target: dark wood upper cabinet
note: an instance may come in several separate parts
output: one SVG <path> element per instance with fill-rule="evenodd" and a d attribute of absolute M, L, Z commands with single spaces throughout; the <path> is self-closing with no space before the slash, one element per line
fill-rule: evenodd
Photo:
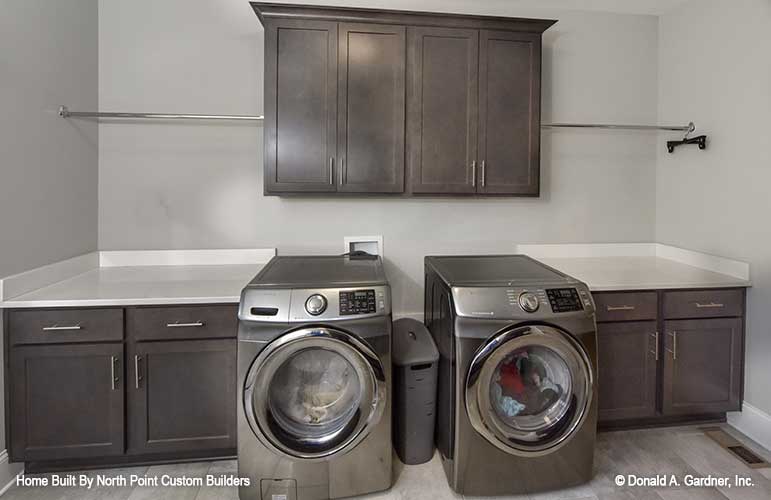
<path fill-rule="evenodd" d="M 742 391 L 743 361 L 743 318 L 713 318 L 711 319 L 677 320 L 664 322 L 665 337 L 664 342 L 666 353 L 664 364 L 663 395 L 663 410 L 665 414 L 705 414 L 740 410 Z"/>
<path fill-rule="evenodd" d="M 632 418 L 641 418 L 654 416 L 656 412 L 657 372 L 657 358 L 660 354 L 657 345 L 658 337 L 656 333 L 657 325 L 655 321 L 638 321 L 622 323 L 598 323 L 598 338 L 599 420 L 604 421 Z"/>
<path fill-rule="evenodd" d="M 539 192 L 540 150 L 540 106 L 541 38 L 539 34 L 482 30 L 480 34 L 479 85 L 479 193 L 495 194 L 530 195 L 537 196 Z"/>
<path fill-rule="evenodd" d="M 479 30 L 421 27 L 412 27 L 408 29 L 407 160 L 412 192 L 425 194 L 476 193 L 475 166 L 477 161 L 478 77 Z"/>
<path fill-rule="evenodd" d="M 264 190 L 266 194 L 335 192 L 337 188 L 334 178 L 337 124 L 337 22 L 282 19 L 265 24 L 264 149 Z"/>
<path fill-rule="evenodd" d="M 432 14 L 416 12 L 302 6 L 251 2 L 265 29 L 265 194 L 342 193 L 396 194 L 405 192 L 405 176 L 408 194 L 539 195 L 541 34 L 556 21 L 512 18 Z"/>
<path fill-rule="evenodd" d="M 365 193 L 401 193 L 404 189 L 405 91 L 405 27 L 399 26 L 368 24 L 341 24 L 339 25 L 338 136 L 338 163 L 339 169 L 338 190 L 342 192 Z"/>
<path fill-rule="evenodd" d="M 12 382 L 10 386 L 11 456 L 13 461 L 86 458 L 120 455 L 124 452 L 124 370 L 122 342 L 96 344 L 35 345 L 14 347 L 10 356 L 10 375 Z"/>
<path fill-rule="evenodd" d="M 236 446 L 236 339 L 231 339 L 154 342 L 141 342 L 131 345 L 129 375 L 129 453 L 136 454 L 163 453 L 230 449 Z"/>

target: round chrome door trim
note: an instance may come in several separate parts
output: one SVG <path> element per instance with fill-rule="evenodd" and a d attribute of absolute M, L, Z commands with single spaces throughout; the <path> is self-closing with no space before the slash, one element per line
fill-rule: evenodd
<path fill-rule="evenodd" d="M 567 444 L 588 416 L 594 389 L 594 378 L 590 360 L 581 344 L 569 334 L 553 326 L 541 325 L 527 325 L 510 329 L 498 334 L 486 342 L 476 353 L 470 365 L 465 385 L 465 406 L 472 427 L 490 443 L 509 454 L 526 457 L 542 456 L 552 452 Z M 492 407 L 489 394 L 494 370 L 505 357 L 517 349 L 536 346 L 545 347 L 556 352 L 571 369 L 571 375 L 577 374 L 574 385 L 581 396 L 554 425 L 559 432 L 550 434 L 544 433 L 545 440 L 538 431 L 516 431 L 501 421 Z"/>
<path fill-rule="evenodd" d="M 247 420 L 253 432 L 262 443 L 273 451 L 293 459 L 322 460 L 332 455 L 346 453 L 360 443 L 380 420 L 386 407 L 387 389 L 385 371 L 377 355 L 363 342 L 351 334 L 328 327 L 300 328 L 285 334 L 268 344 L 253 361 L 244 385 L 243 404 Z M 362 386 L 362 395 L 358 409 L 348 424 L 333 433 L 320 438 L 299 438 L 280 435 L 275 431 L 268 400 L 268 388 L 273 376 L 286 360 L 300 351 L 313 348 L 329 350 L 341 356 L 353 367 Z M 314 448 L 318 451 L 308 451 Z"/>

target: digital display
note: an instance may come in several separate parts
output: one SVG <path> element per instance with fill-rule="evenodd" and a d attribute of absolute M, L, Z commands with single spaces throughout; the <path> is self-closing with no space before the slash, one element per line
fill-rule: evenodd
<path fill-rule="evenodd" d="M 367 290 L 343 291 L 339 292 L 340 308 L 340 316 L 346 315 L 367 314 L 376 312 L 375 291 L 371 289 L 365 289 Z"/>
<path fill-rule="evenodd" d="M 564 312 L 580 311 L 584 309 L 576 289 L 572 288 L 567 288 L 565 289 L 554 289 L 546 290 L 547 294 L 552 310 L 557 313 Z"/>

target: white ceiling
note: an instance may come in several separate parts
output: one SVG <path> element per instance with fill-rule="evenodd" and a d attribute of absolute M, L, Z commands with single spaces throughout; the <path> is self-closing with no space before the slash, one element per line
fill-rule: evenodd
<path fill-rule="evenodd" d="M 554 9 L 580 11 L 598 11 L 628 14 L 655 15 L 661 15 L 669 11 L 694 0 L 272 0 L 277 3 L 347 6 L 394 9 L 457 12 L 467 12 L 470 6 L 474 6 L 473 10 L 489 15 L 505 15 L 501 13 L 510 13 L 517 8 L 530 10 L 545 9 Z"/>
<path fill-rule="evenodd" d="M 504 0 L 508 3 L 519 4 L 523 7 L 533 7 L 563 9 L 583 11 L 599 11 L 632 14 L 661 15 L 693 0 Z M 482 2 L 497 3 L 501 0 L 478 0 Z"/>

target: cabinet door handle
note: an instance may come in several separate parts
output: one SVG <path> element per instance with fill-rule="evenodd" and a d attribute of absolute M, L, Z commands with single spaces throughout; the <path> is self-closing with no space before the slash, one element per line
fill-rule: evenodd
<path fill-rule="evenodd" d="M 199 321 L 196 322 L 184 323 L 174 322 L 176 323 L 170 323 L 166 324 L 167 329 L 168 328 L 172 328 L 195 327 L 203 327 L 205 322 Z"/>
<path fill-rule="evenodd" d="M 655 360 L 658 361 L 659 359 L 659 332 L 657 331 L 654 333 L 649 335 L 654 338 L 655 346 L 655 350 L 650 352 L 655 355 Z"/>
<path fill-rule="evenodd" d="M 119 380 L 119 378 L 116 374 L 116 363 L 118 362 L 118 358 L 115 356 L 111 356 L 111 388 L 112 390 L 116 390 L 116 385 Z"/>
<path fill-rule="evenodd" d="M 141 356 L 136 355 L 134 356 L 135 372 L 135 387 L 136 389 L 140 389 L 140 381 L 142 380 L 142 376 L 140 374 L 140 363 L 142 360 Z"/>
<path fill-rule="evenodd" d="M 346 179 L 344 178 L 346 177 L 345 172 L 345 159 L 341 157 L 340 162 L 339 177 L 339 181 L 340 185 L 346 184 L 345 183 Z"/>
<path fill-rule="evenodd" d="M 673 360 L 677 360 L 677 333 L 678 332 L 674 331 L 669 333 L 673 340 L 672 349 L 668 349 L 666 350 L 672 354 L 672 356 Z"/>
<path fill-rule="evenodd" d="M 619 311 L 628 311 L 635 310 L 635 306 L 625 305 L 621 305 L 623 306 L 607 306 L 606 308 L 608 312 Z"/>
<path fill-rule="evenodd" d="M 334 157 L 330 157 L 329 162 L 329 183 L 330 185 L 334 185 Z"/>
<path fill-rule="evenodd" d="M 476 187 L 476 175 L 477 163 L 475 159 L 471 164 L 472 170 L 472 187 Z"/>
<path fill-rule="evenodd" d="M 485 188 L 486 180 L 486 162 L 484 159 L 481 163 L 481 177 L 480 179 L 481 183 L 481 187 Z"/>
<path fill-rule="evenodd" d="M 44 331 L 66 331 L 81 330 L 83 326 L 79 325 L 65 326 L 60 326 L 55 324 L 55 325 L 41 328 Z"/>
<path fill-rule="evenodd" d="M 725 304 L 712 302 L 706 304 L 698 303 L 699 302 L 695 303 L 695 304 L 697 308 L 723 308 Z"/>

